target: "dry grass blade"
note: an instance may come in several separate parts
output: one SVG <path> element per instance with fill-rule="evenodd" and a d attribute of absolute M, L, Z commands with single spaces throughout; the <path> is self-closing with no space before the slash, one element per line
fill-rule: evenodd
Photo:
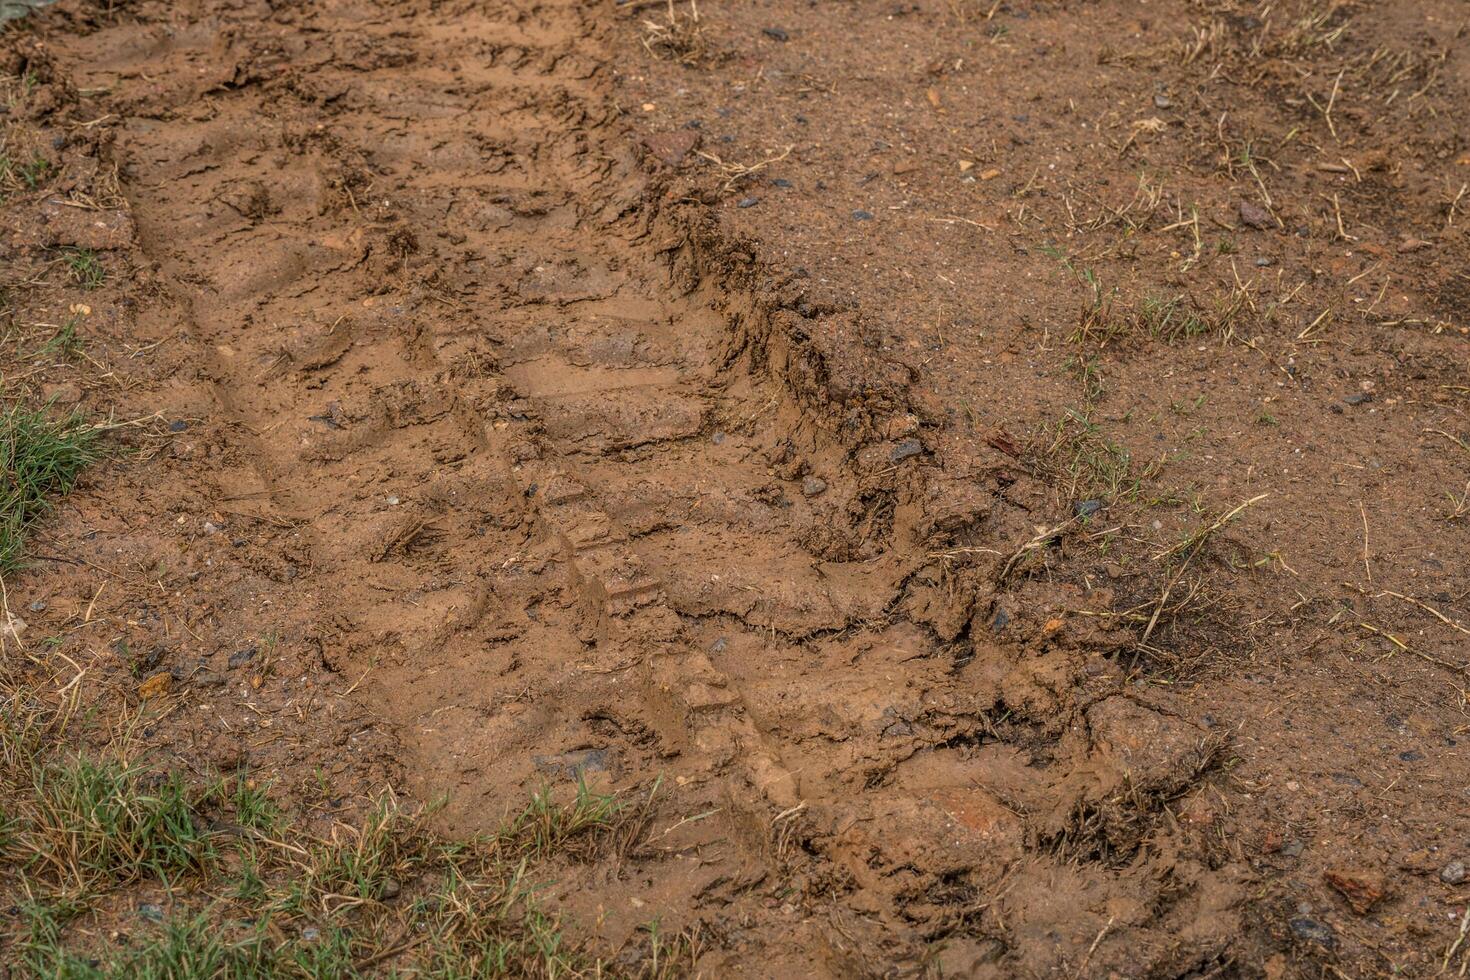
<path fill-rule="evenodd" d="M 1193 532 L 1176 545 L 1153 556 L 1154 561 L 1161 560 L 1186 551 L 1193 553 L 1207 540 L 1246 509 L 1270 495 L 1264 492 L 1238 505 L 1198 531 Z"/>
<path fill-rule="evenodd" d="M 721 193 L 728 192 L 738 183 L 766 168 L 787 158 L 794 149 L 794 145 L 788 145 L 784 150 L 750 165 L 728 163 L 717 156 L 701 151 L 696 151 L 697 155 L 715 165 L 721 172 L 725 179 L 721 187 Z"/>
<path fill-rule="evenodd" d="M 705 61 L 709 55 L 709 45 L 701 27 L 696 0 L 690 0 L 688 16 L 679 13 L 673 0 L 668 0 L 665 22 L 645 18 L 643 22 L 642 44 L 656 58 L 672 60 L 688 67 L 693 67 Z"/>

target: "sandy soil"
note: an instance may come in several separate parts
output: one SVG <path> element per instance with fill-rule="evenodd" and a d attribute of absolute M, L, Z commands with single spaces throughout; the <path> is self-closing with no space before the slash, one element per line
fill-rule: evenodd
<path fill-rule="evenodd" d="M 12 278 L 73 246 L 96 250 L 108 274 L 84 315 L 109 381 L 54 392 L 92 413 L 146 421 L 148 451 L 94 474 L 38 548 L 44 559 L 8 587 L 8 604 L 90 673 L 88 698 L 146 699 L 149 744 L 184 765 L 270 772 L 283 801 L 328 820 L 383 784 L 425 801 L 447 793 L 446 830 L 473 834 L 543 783 L 668 789 L 641 857 L 582 868 L 548 890 L 584 930 L 616 941 L 652 918 L 701 937 L 703 976 L 1427 976 L 1460 968 L 1470 849 L 1465 664 L 1470 661 L 1470 193 L 1468 17 L 1458 0 L 952 3 L 684 4 L 64 1 L 7 30 L 0 67 L 17 85 L 6 138 L 56 167 L 45 188 L 17 187 L 4 212 Z M 61 316 L 78 298 L 66 290 L 30 297 L 32 317 Z"/>

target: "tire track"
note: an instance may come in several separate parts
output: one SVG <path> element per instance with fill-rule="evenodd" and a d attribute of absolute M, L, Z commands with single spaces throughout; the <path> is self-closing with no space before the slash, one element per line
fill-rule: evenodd
<path fill-rule="evenodd" d="M 838 921 L 820 932 L 843 973 L 870 968 L 874 949 L 894 961 L 958 930 L 960 954 L 994 960 L 1015 939 L 1004 924 L 972 928 L 1007 880 L 1040 911 L 1022 925 L 1044 933 L 1048 875 L 1110 898 L 1118 878 L 1099 862 L 1074 868 L 1078 852 L 1113 848 L 1107 808 L 1125 773 L 1158 756 L 1160 798 L 1182 789 L 1169 781 L 1197 742 L 1193 732 L 1123 698 L 1099 698 L 1040 737 L 1037 709 L 1021 702 L 1018 655 L 894 614 L 908 579 L 928 561 L 914 533 L 924 509 L 885 489 L 908 512 L 878 520 L 839 466 L 912 474 L 918 423 L 900 424 L 874 459 L 811 418 L 775 327 L 757 351 L 750 320 L 770 315 L 707 272 L 678 227 L 646 206 L 648 186 L 599 76 L 598 26 L 578 3 L 529 7 L 344 2 L 278 10 L 201 5 L 211 29 L 160 30 L 129 47 L 104 30 L 90 37 L 83 83 L 107 88 L 123 115 L 124 180 L 145 249 L 192 313 L 192 333 L 213 352 L 205 367 L 254 441 L 275 517 L 298 526 L 310 560 L 295 588 L 301 624 L 403 743 L 410 786 L 424 800 L 449 791 L 456 826 L 481 830 L 516 788 L 573 773 L 618 788 L 670 772 L 692 803 L 733 819 L 681 829 L 687 845 L 717 854 L 686 887 L 682 901 L 718 889 L 732 862 L 805 877 L 807 898 Z"/>

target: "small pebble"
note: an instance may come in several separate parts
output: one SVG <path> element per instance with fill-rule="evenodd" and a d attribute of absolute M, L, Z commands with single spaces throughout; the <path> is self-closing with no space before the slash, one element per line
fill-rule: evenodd
<path fill-rule="evenodd" d="M 47 603 L 43 600 L 38 599 L 30 603 L 28 607 L 31 612 L 43 612 L 47 607 Z"/>
<path fill-rule="evenodd" d="M 762 29 L 762 33 L 766 36 L 779 42 L 785 42 L 789 40 L 789 33 L 784 29 L 777 27 L 768 27 Z"/>
<path fill-rule="evenodd" d="M 791 188 L 793 185 L 791 181 L 783 178 L 775 178 L 771 180 L 771 184 L 776 187 L 783 188 Z"/>
<path fill-rule="evenodd" d="M 1343 400 L 1346 404 L 1355 406 L 1373 401 L 1373 395 L 1368 392 L 1358 392 L 1346 396 Z"/>
<path fill-rule="evenodd" d="M 872 220 L 874 216 L 872 213 L 865 210 L 858 209 L 852 212 L 852 216 L 855 220 L 864 221 Z"/>
<path fill-rule="evenodd" d="M 1445 865 L 1439 872 L 1440 879 L 1448 885 L 1458 885 L 1464 882 L 1467 876 L 1466 869 L 1464 862 L 1459 860 L 1453 860 Z"/>
<path fill-rule="evenodd" d="M 206 534 L 212 535 L 218 533 L 219 528 L 211 522 L 207 521 L 203 524 L 203 529 Z"/>
<path fill-rule="evenodd" d="M 1153 104 L 1160 109 L 1167 109 L 1171 107 L 1172 103 L 1170 99 L 1165 94 L 1157 94 L 1153 96 Z"/>
<path fill-rule="evenodd" d="M 1102 501 L 1097 499 L 1090 499 L 1077 502 L 1074 507 L 1075 514 L 1079 517 L 1089 517 L 1099 512 L 1102 508 Z"/>
<path fill-rule="evenodd" d="M 1241 222 L 1246 226 L 1257 229 L 1266 229 L 1275 227 L 1275 221 L 1268 212 L 1260 206 L 1248 201 L 1241 201 L 1238 209 Z"/>
<path fill-rule="evenodd" d="M 301 931 L 301 938 L 307 942 L 317 942 L 320 938 L 320 931 L 316 927 L 308 926 Z"/>
<path fill-rule="evenodd" d="M 397 897 L 401 891 L 401 886 L 396 879 L 389 877 L 383 881 L 381 889 L 381 898 L 386 899 L 391 899 Z"/>
<path fill-rule="evenodd" d="M 723 443 L 725 439 L 725 434 L 721 431 L 716 430 L 711 437 L 713 444 L 719 445 Z"/>
<path fill-rule="evenodd" d="M 138 907 L 138 913 L 140 917 L 152 922 L 162 922 L 164 915 L 163 910 L 160 905 L 152 903 L 141 903 Z"/>
<path fill-rule="evenodd" d="M 802 487 L 803 494 L 808 497 L 814 497 L 823 493 L 827 488 L 827 483 L 819 477 L 809 476 L 804 481 Z"/>
<path fill-rule="evenodd" d="M 182 420 L 178 420 L 171 423 L 168 428 L 171 433 L 181 433 L 187 431 L 189 425 L 187 421 Z"/>
<path fill-rule="evenodd" d="M 1274 259 L 1267 257 L 1258 257 L 1254 263 L 1257 267 L 1265 268 L 1274 265 Z"/>
<path fill-rule="evenodd" d="M 737 207 L 742 209 L 754 207 L 755 205 L 759 203 L 759 198 L 754 196 L 741 199 L 737 204 Z"/>
<path fill-rule="evenodd" d="M 214 671 L 206 670 L 202 670 L 195 673 L 191 679 L 193 684 L 198 687 L 222 687 L 226 682 L 226 678 L 222 675 Z"/>
<path fill-rule="evenodd" d="M 400 502 L 400 498 L 395 495 L 386 497 L 386 503 L 390 506 L 397 506 Z"/>
<path fill-rule="evenodd" d="M 1300 857 L 1304 851 L 1305 847 L 1304 843 L 1299 840 L 1290 840 L 1283 844 L 1280 850 L 1282 854 L 1288 857 Z"/>

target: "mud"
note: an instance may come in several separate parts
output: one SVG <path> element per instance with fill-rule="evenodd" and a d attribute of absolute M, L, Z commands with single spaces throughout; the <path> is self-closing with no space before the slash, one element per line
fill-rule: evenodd
<path fill-rule="evenodd" d="M 103 476 L 55 532 L 74 563 L 41 565 L 23 587 L 123 697 L 138 697 L 127 675 L 165 670 L 174 691 L 149 738 L 193 765 L 274 770 L 282 794 L 333 815 L 364 789 L 389 783 L 423 802 L 447 794 L 444 823 L 471 835 L 543 783 L 668 794 L 649 842 L 630 863 L 579 868 L 551 891 L 582 926 L 617 940 L 652 919 L 701 936 L 705 976 L 1267 976 L 1434 972 L 1455 936 L 1465 896 L 1437 870 L 1470 846 L 1464 810 L 1465 510 L 1464 222 L 1444 203 L 1464 169 L 1465 40 L 1451 3 L 1300 9 L 1271 22 L 1297 40 L 1260 58 L 1261 16 L 1222 5 L 887 6 L 702 8 L 698 48 L 641 43 L 667 8 L 495 3 L 62 3 L 7 36 L 8 74 L 35 78 L 25 118 L 62 139 L 68 177 L 7 230 L 17 263 L 72 245 L 102 250 L 110 281 L 89 321 L 117 362 L 119 388 L 83 397 L 89 408 L 170 422 L 163 448 Z M 1338 119 L 1285 92 L 1292 71 L 1320 98 L 1343 58 Z M 1363 904 L 1362 874 L 1387 874 L 1391 899 Z"/>

